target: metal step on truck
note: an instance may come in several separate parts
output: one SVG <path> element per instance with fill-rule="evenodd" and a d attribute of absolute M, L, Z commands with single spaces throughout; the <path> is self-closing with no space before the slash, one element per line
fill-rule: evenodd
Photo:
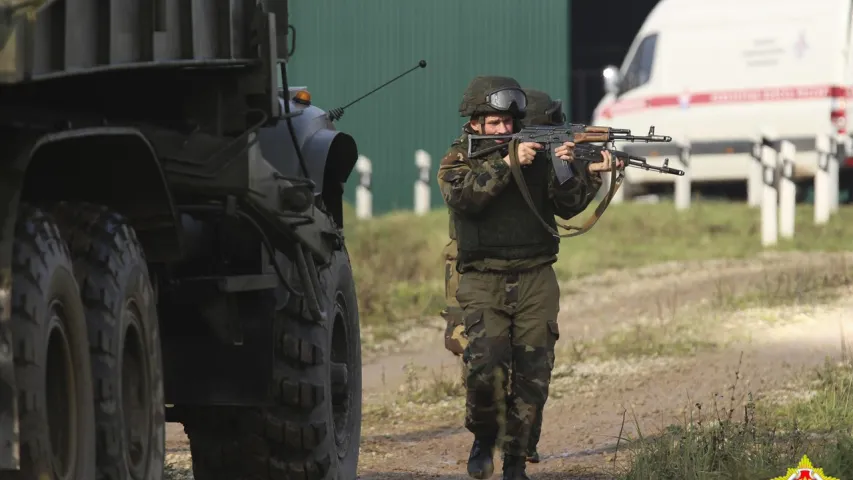
<path fill-rule="evenodd" d="M 310 95 L 288 89 L 286 63 L 294 49 L 296 28 L 288 23 L 287 0 L 0 0 L 0 353 L 0 478 L 19 480 L 163 479 L 165 422 L 182 422 L 189 438 L 195 479 L 355 479 L 361 426 L 361 361 L 359 315 L 352 271 L 343 236 L 342 194 L 359 153 L 354 138 L 335 129 L 330 115 L 311 104 Z"/>

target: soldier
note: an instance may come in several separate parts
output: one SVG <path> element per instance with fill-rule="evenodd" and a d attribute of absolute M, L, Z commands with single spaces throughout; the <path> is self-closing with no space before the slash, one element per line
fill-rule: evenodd
<path fill-rule="evenodd" d="M 479 159 L 467 159 L 467 135 L 472 134 L 505 134 L 517 131 L 527 109 L 527 98 L 514 78 L 487 76 L 474 78 L 466 89 L 459 110 L 462 117 L 469 117 L 462 135 L 453 143 L 441 162 L 438 179 L 443 198 L 451 211 L 457 240 L 457 270 L 460 275 L 456 298 L 463 311 L 465 337 L 469 340 L 462 356 L 468 366 L 465 427 L 475 435 L 468 462 L 468 474 L 475 479 L 489 478 L 494 471 L 493 449 L 500 445 L 504 454 L 503 479 L 508 480 L 529 480 L 525 472 L 525 458 L 534 420 L 546 401 L 554 357 L 554 346 L 558 337 L 559 288 L 553 267 L 560 241 L 544 229 L 529 209 L 511 175 L 509 155 L 499 151 Z M 589 164 L 587 170 L 571 164 L 576 180 L 559 187 L 549 161 L 543 158 L 533 161 L 542 145 L 526 141 L 515 146 L 528 190 L 541 216 L 556 229 L 554 214 L 568 220 L 588 204 L 602 184 L 600 172 L 610 169 L 610 154 L 603 152 L 603 162 Z M 573 143 L 568 142 L 555 148 L 555 153 L 565 161 L 572 162 Z M 507 391 L 510 368 L 512 392 Z"/>
<path fill-rule="evenodd" d="M 447 322 L 445 333 L 445 348 L 455 355 L 461 355 L 467 345 L 467 338 L 465 337 L 462 310 L 456 299 L 456 292 L 459 280 L 459 274 L 456 270 L 457 245 L 452 213 L 450 209 L 449 242 L 443 250 L 445 265 L 444 272 L 445 284 L 446 307 L 441 313 Z M 546 93 L 538 90 L 524 89 L 527 99 L 526 114 L 522 122 L 526 126 L 560 125 L 565 123 L 565 116 L 562 111 L 560 100 L 554 100 Z M 537 412 L 532 426 L 526 454 L 528 462 L 538 463 L 540 459 L 537 447 L 541 433 L 542 415 L 541 409 Z M 575 207 L 576 214 L 580 213 L 587 207 L 594 197 L 596 189 L 583 201 Z M 463 361 L 462 368 L 463 384 L 467 373 L 466 365 Z M 575 177 L 569 181 L 579 182 L 581 177 Z"/>

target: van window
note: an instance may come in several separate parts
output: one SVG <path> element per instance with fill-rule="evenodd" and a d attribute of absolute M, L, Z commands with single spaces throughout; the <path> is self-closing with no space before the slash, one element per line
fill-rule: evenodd
<path fill-rule="evenodd" d="M 646 84 L 650 80 L 656 48 L 657 32 L 646 36 L 640 43 L 623 77 L 619 90 L 619 95 Z"/>

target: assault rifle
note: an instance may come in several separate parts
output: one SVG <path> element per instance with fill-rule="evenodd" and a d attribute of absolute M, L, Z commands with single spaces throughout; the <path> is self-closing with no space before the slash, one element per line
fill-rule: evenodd
<path fill-rule="evenodd" d="M 535 126 L 523 128 L 520 132 L 510 135 L 468 135 L 468 158 L 475 158 L 504 148 L 508 149 L 511 173 L 525 201 L 533 214 L 550 234 L 558 238 L 573 237 L 588 232 L 599 220 L 622 184 L 625 175 L 613 165 L 608 192 L 601 201 L 593 213 L 580 227 L 556 223 L 557 226 L 570 232 L 562 235 L 546 222 L 535 207 L 522 174 L 515 147 L 522 142 L 533 142 L 544 144 L 548 150 L 560 186 L 574 175 L 568 164 L 555 154 L 554 147 L 570 141 L 575 144 L 574 153 L 575 161 L 580 160 L 585 165 L 603 160 L 600 153 L 606 149 L 614 156 L 624 162 L 624 168 L 629 166 L 662 173 L 683 176 L 685 172 L 668 167 L 668 159 L 660 166 L 649 165 L 645 158 L 631 155 L 625 152 L 605 147 L 608 143 L 612 145 L 617 141 L 655 143 L 672 142 L 671 136 L 654 135 L 654 126 L 650 127 L 648 135 L 644 136 L 632 135 L 629 129 L 615 129 L 608 127 L 575 124 L 557 126 Z M 507 141 L 472 152 L 473 140 L 502 139 Z M 599 142 L 606 145 L 590 145 Z"/>
<path fill-rule="evenodd" d="M 588 163 L 601 161 L 601 152 L 605 147 L 592 146 L 588 145 L 579 149 L 585 143 L 612 143 L 618 141 L 653 143 L 672 142 L 671 136 L 654 135 L 654 126 L 650 127 L 648 135 L 632 135 L 630 129 L 618 129 L 602 126 L 592 126 L 580 124 L 569 124 L 558 126 L 532 126 L 523 128 L 520 132 L 509 135 L 468 135 L 468 157 L 473 159 L 507 147 L 510 140 L 521 142 L 535 142 L 545 145 L 548 150 L 558 182 L 562 185 L 573 176 L 572 171 L 568 164 L 555 154 L 554 147 L 567 142 L 575 143 L 575 158 Z M 683 171 L 666 167 L 658 167 L 648 164 L 645 158 L 632 156 L 619 150 L 607 149 L 625 162 L 625 166 L 632 166 L 667 174 L 684 175 Z M 500 139 L 508 141 L 473 152 L 473 141 L 486 139 Z"/>

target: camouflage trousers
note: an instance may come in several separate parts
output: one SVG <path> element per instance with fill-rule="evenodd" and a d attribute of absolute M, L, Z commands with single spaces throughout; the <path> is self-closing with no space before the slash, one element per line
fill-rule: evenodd
<path fill-rule="evenodd" d="M 550 265 L 515 273 L 499 273 L 467 272 L 461 277 L 456 297 L 465 314 L 465 331 L 468 342 L 463 358 L 468 367 L 466 382 L 466 428 L 479 439 L 494 440 L 506 454 L 524 456 L 537 445 L 541 431 L 542 411 L 547 399 L 554 362 L 554 347 L 559 335 L 557 316 L 559 309 L 559 288 L 554 269 Z"/>

